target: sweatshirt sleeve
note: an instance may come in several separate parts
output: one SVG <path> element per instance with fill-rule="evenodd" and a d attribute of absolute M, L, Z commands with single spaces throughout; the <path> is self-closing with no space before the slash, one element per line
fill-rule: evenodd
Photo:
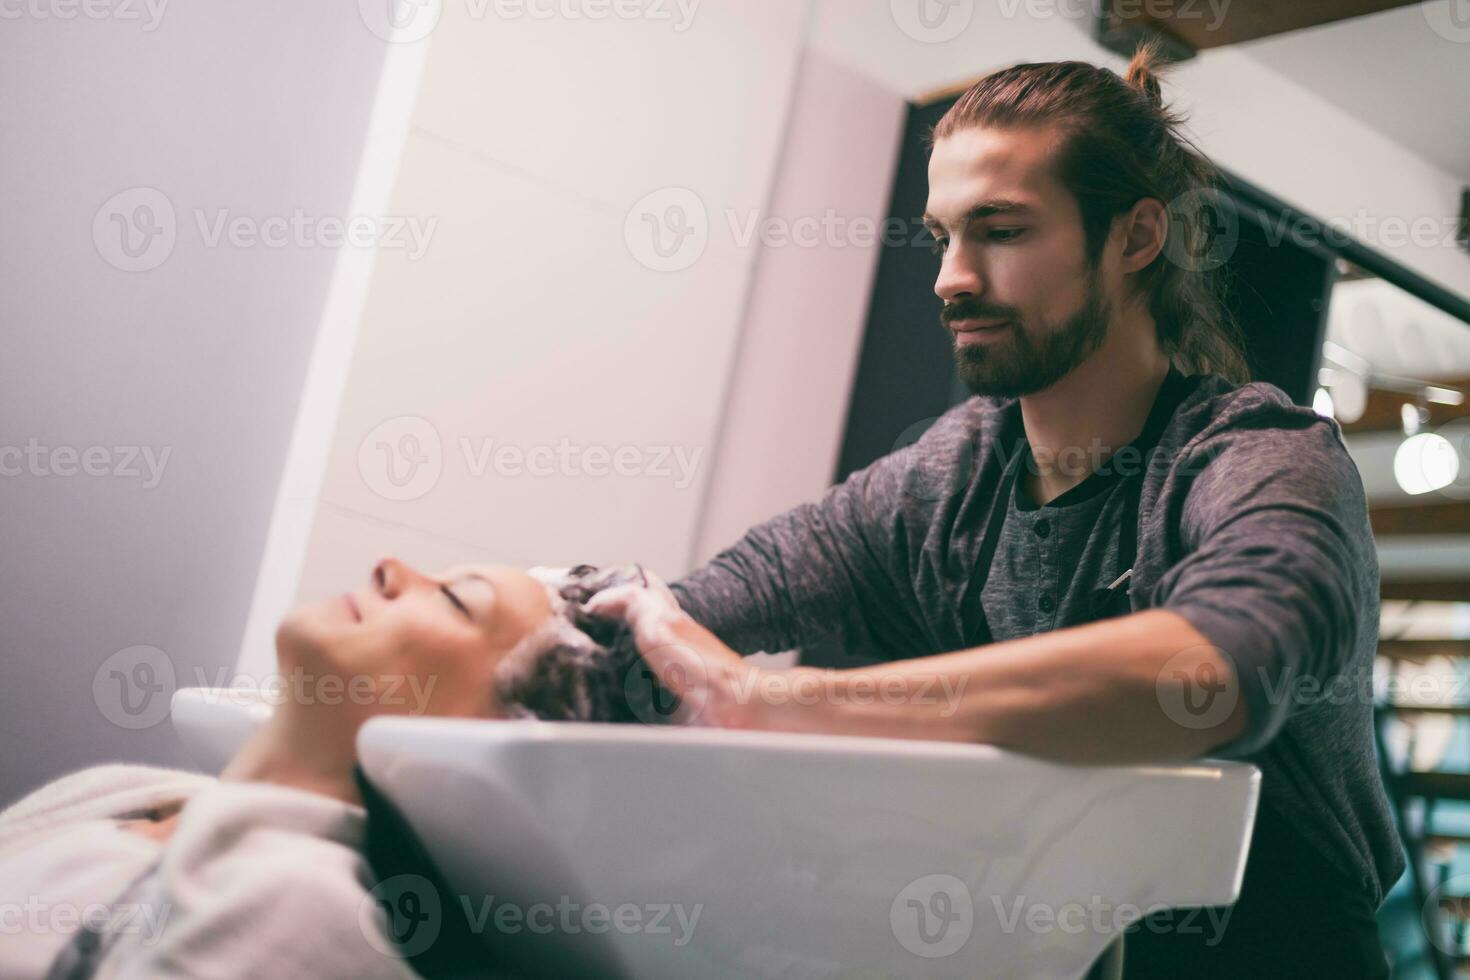
<path fill-rule="evenodd" d="M 893 569 L 903 524 L 899 506 L 903 471 L 917 443 L 882 458 L 826 490 L 817 501 L 803 503 L 750 529 L 740 540 L 691 573 L 669 585 L 682 608 L 739 653 L 776 652 L 813 644 L 834 631 L 848 636 L 853 628 L 866 628 L 874 636 L 873 623 L 902 614 L 900 595 L 912 585 Z"/>
<path fill-rule="evenodd" d="M 95 976 L 109 980 L 166 980 L 209 976 L 221 980 L 267 976 L 282 978 L 356 977 L 407 980 L 416 976 L 384 935 L 372 901 L 366 864 L 359 850 L 366 823 L 363 809 L 314 793 L 262 783 L 220 782 L 189 799 L 156 871 L 139 883 L 133 928 L 115 929 Z"/>
<path fill-rule="evenodd" d="M 1247 729 L 1239 739 L 1210 753 L 1214 756 L 1233 757 L 1253 754 L 1272 740 L 1293 713 L 1297 690 L 1320 690 L 1342 675 L 1373 668 L 1363 635 L 1376 621 L 1379 573 L 1361 477 L 1331 421 L 1290 410 L 1227 427 L 1200 440 L 1183 464 L 1192 481 L 1181 509 L 1179 532 L 1185 556 L 1158 581 L 1150 604 L 1172 610 L 1190 621 L 1233 666 L 1247 711 Z"/>

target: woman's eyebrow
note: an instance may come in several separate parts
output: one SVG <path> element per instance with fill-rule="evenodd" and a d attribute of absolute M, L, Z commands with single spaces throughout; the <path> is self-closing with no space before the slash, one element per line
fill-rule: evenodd
<path fill-rule="evenodd" d="M 495 588 L 495 582 L 481 572 L 476 571 L 471 567 L 459 566 L 448 569 L 439 579 L 442 585 L 468 578 L 476 578 Z"/>

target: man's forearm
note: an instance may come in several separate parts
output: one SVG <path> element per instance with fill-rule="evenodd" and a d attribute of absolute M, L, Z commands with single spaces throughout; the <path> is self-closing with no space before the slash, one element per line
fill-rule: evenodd
<path fill-rule="evenodd" d="M 962 651 L 843 670 L 798 669 L 764 674 L 740 696 L 743 727 L 987 743 L 1061 761 L 1087 763 L 1162 762 L 1193 759 L 1242 735 L 1247 715 L 1231 665 L 1185 618 L 1168 610 L 1151 610 L 1105 621 Z"/>

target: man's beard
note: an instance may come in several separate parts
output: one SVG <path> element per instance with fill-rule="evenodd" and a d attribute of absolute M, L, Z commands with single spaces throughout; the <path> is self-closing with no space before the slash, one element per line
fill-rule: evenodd
<path fill-rule="evenodd" d="M 1087 294 L 1081 308 L 1059 327 L 1053 329 L 1047 323 L 1031 335 L 1016 321 L 1005 326 L 1007 336 L 988 342 L 961 344 L 956 340 L 954 355 L 959 378 L 973 394 L 998 397 L 1019 397 L 1043 390 L 1062 379 L 1100 347 L 1107 335 L 1111 307 L 1098 287 L 1096 274 L 1088 276 Z M 941 322 L 965 318 L 967 305 L 963 301 L 947 308 Z"/>

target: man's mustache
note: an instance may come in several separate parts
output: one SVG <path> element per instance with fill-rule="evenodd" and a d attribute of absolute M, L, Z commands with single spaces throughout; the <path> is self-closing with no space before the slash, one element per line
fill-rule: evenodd
<path fill-rule="evenodd" d="M 959 302 L 950 304 L 945 304 L 940 313 L 941 322 L 947 326 L 954 320 L 975 319 L 1012 319 L 1008 311 L 996 311 L 971 302 Z"/>

